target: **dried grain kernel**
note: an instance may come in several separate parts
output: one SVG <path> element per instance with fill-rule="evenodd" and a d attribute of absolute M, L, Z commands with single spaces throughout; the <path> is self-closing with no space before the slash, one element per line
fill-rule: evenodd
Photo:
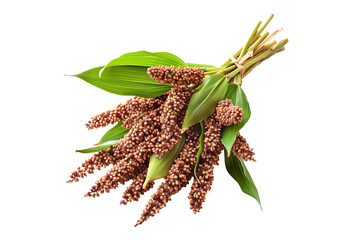
<path fill-rule="evenodd" d="M 156 81 L 162 83 L 168 84 L 169 83 L 175 86 L 188 86 L 194 84 L 196 85 L 202 82 L 202 81 L 205 76 L 204 72 L 200 68 L 196 67 L 183 67 L 181 66 L 177 68 L 173 66 L 155 66 L 148 68 L 148 75 Z"/>
<path fill-rule="evenodd" d="M 238 133 L 234 144 L 232 148 L 232 151 L 237 158 L 241 158 L 242 159 L 245 161 L 255 161 L 253 155 L 255 155 L 252 148 L 249 147 L 249 145 L 244 137 L 241 136 L 240 133 Z"/>

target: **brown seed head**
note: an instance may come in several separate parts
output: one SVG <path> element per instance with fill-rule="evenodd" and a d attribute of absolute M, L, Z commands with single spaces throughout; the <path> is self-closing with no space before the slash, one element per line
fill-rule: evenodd
<path fill-rule="evenodd" d="M 240 133 L 238 133 L 234 144 L 232 148 L 232 151 L 237 158 L 241 158 L 242 159 L 245 161 L 255 161 L 253 155 L 255 155 L 252 148 L 249 147 L 249 145 L 244 137 L 241 136 Z"/>
<path fill-rule="evenodd" d="M 216 120 L 216 112 L 209 117 L 209 118 L 205 120 L 204 145 L 203 151 L 201 155 L 201 160 L 198 166 L 196 174 L 197 178 L 198 179 L 194 179 L 189 196 L 190 203 L 190 207 L 193 211 L 195 213 L 199 212 L 202 207 L 202 204 L 205 200 L 207 192 L 211 189 L 211 186 L 214 179 L 213 174 L 214 165 L 218 165 L 219 155 L 222 151 L 224 147 L 220 140 L 221 131 L 221 127 L 220 123 Z"/>
<path fill-rule="evenodd" d="M 165 97 L 166 99 L 166 94 L 155 98 L 148 98 L 136 97 L 127 101 L 125 104 L 119 104 L 115 109 L 106 111 L 91 118 L 91 120 L 85 125 L 89 129 L 104 127 L 108 125 L 116 123 L 124 119 L 131 117 L 135 118 L 135 116 L 148 112 L 157 108 L 163 104 Z M 127 122 L 128 128 L 131 123 Z"/>
<path fill-rule="evenodd" d="M 151 216 L 153 216 L 161 210 L 164 206 L 165 208 L 167 202 L 171 200 L 171 196 L 178 192 L 187 185 L 193 175 L 193 170 L 196 163 L 196 155 L 199 148 L 199 144 L 198 139 L 200 134 L 194 131 L 194 127 L 192 127 L 186 132 L 188 133 L 185 144 L 178 157 L 174 162 L 170 169 L 168 174 L 165 178 L 165 180 L 158 188 L 156 193 L 152 197 L 148 203 L 140 218 L 137 222 L 135 226 L 139 225 L 145 221 Z"/>
<path fill-rule="evenodd" d="M 99 170 L 108 166 L 116 163 L 117 162 L 117 158 L 113 156 L 113 154 L 114 146 L 112 146 L 108 149 L 103 150 L 98 153 L 94 154 L 91 158 L 82 163 L 81 167 L 78 167 L 70 176 L 71 179 L 66 182 L 75 182 L 79 181 L 79 178 L 83 178 L 87 176 L 87 174 L 93 174 L 95 169 Z"/>
<path fill-rule="evenodd" d="M 123 195 L 123 200 L 121 200 L 120 204 L 126 205 L 129 202 L 134 201 L 138 201 L 138 200 L 143 194 L 154 186 L 154 181 L 152 181 L 147 184 L 145 189 L 142 187 L 145 181 L 147 173 L 147 169 L 146 169 L 135 178 L 132 182 L 130 186 L 126 189 Z"/>
<path fill-rule="evenodd" d="M 181 129 L 182 123 L 185 117 L 185 110 L 190 100 L 194 90 L 186 87 L 175 87 L 171 89 L 171 90 L 164 104 L 163 105 L 163 109 L 160 118 L 161 127 L 161 131 L 158 138 L 154 148 L 153 152 L 157 154 L 157 157 L 160 157 L 173 148 L 178 142 L 181 137 Z"/>
<path fill-rule="evenodd" d="M 192 84 L 198 85 L 203 79 L 205 77 L 204 73 L 200 68 L 196 67 L 185 67 L 179 66 L 181 67 L 176 68 L 173 66 L 154 66 L 149 68 L 148 69 L 148 75 L 156 81 L 162 83 L 169 83 L 175 86 L 188 86 Z"/>
<path fill-rule="evenodd" d="M 242 121 L 243 116 L 243 109 L 238 106 L 233 105 L 231 100 L 227 99 L 226 99 L 219 102 L 216 109 L 216 118 L 220 125 L 228 126 Z"/>

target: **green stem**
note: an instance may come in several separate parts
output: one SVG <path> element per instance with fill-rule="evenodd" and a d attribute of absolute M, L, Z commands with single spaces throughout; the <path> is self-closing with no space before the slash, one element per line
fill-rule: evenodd
<path fill-rule="evenodd" d="M 242 82 L 242 78 L 248 74 L 258 65 L 264 60 L 270 57 L 277 52 L 281 51 L 286 43 L 288 42 L 288 39 L 282 40 L 277 45 L 275 40 L 274 40 L 261 47 L 258 49 L 255 49 L 260 45 L 265 41 L 269 34 L 269 32 L 266 32 L 261 36 L 262 31 L 266 28 L 274 16 L 272 13 L 271 15 L 260 28 L 261 22 L 258 23 L 251 34 L 244 46 L 237 51 L 232 57 L 228 59 L 218 68 L 210 68 L 206 69 L 205 75 L 220 74 L 225 76 L 230 79 L 235 77 L 234 81 L 241 86 Z M 240 75 L 240 69 L 233 62 L 233 58 L 238 60 L 249 52 L 256 50 L 257 51 L 246 60 L 242 65 L 245 69 Z M 275 48 L 272 51 L 271 47 Z"/>
<path fill-rule="evenodd" d="M 219 71 L 225 68 L 221 67 L 208 67 L 210 68 L 205 68 L 206 73 L 207 72 L 214 71 L 216 70 Z"/>
<path fill-rule="evenodd" d="M 212 70 L 214 71 L 209 71 L 203 73 L 206 75 L 211 75 L 215 74 L 219 72 L 218 70 Z"/>
<path fill-rule="evenodd" d="M 265 49 L 268 49 L 272 46 L 276 44 L 276 40 L 274 40 L 269 43 L 263 46 L 259 49 L 256 51 L 259 52 L 265 51 Z"/>
<path fill-rule="evenodd" d="M 274 45 L 276 44 L 276 40 L 274 40 L 264 46 L 265 49 L 269 48 Z"/>
<path fill-rule="evenodd" d="M 261 61 L 260 61 L 256 63 L 251 66 L 247 69 L 246 70 L 244 74 L 243 78 L 247 76 L 253 69 L 261 63 Z"/>
<path fill-rule="evenodd" d="M 240 87 L 242 84 L 242 78 L 240 74 L 237 74 L 236 77 L 236 82 Z"/>
<path fill-rule="evenodd" d="M 272 51 L 271 49 L 267 49 L 266 51 L 260 54 L 256 57 L 247 62 L 246 62 L 242 65 L 246 68 L 261 60 L 269 55 Z"/>
<path fill-rule="evenodd" d="M 260 29 L 258 31 L 256 35 L 259 36 L 261 33 L 267 26 L 274 16 L 272 13 L 270 16 Z"/>
<path fill-rule="evenodd" d="M 232 62 L 231 58 L 227 59 L 221 66 L 221 67 L 225 67 L 226 66 L 230 63 Z M 243 48 L 240 48 L 236 53 L 232 55 L 236 60 L 237 57 L 241 52 Z"/>
<path fill-rule="evenodd" d="M 250 42 L 249 46 L 250 46 L 259 39 L 260 34 L 270 21 L 272 19 L 268 19 L 266 23 L 261 27 L 261 32 L 260 30 L 258 31 L 257 32 Z M 235 59 L 238 59 L 244 48 L 245 47 L 243 47 L 239 49 L 236 53 L 232 55 Z M 222 67 L 226 67 L 228 64 L 232 62 L 231 58 L 229 58 L 220 66 Z M 257 23 L 259 24 L 260 23 L 261 25 L 261 22 Z M 251 37 L 250 35 L 250 37 L 249 40 Z"/>
<path fill-rule="evenodd" d="M 236 69 L 236 65 L 234 64 L 229 67 L 225 69 L 220 73 L 225 74 L 229 73 L 235 69 Z"/>
<path fill-rule="evenodd" d="M 235 59 L 238 59 L 239 56 L 242 51 L 243 47 L 239 49 L 236 53 L 232 55 Z M 227 59 L 221 66 L 221 67 L 225 67 L 232 62 L 231 58 Z M 258 40 L 259 36 L 255 37 L 254 37 L 250 44 L 250 46 L 255 42 Z"/>
<path fill-rule="evenodd" d="M 256 26 L 249 38 L 245 45 L 242 49 L 241 54 L 240 52 L 239 58 L 240 58 L 245 55 L 250 45 L 250 44 L 253 40 L 261 23 L 261 20 Z"/>
<path fill-rule="evenodd" d="M 267 49 L 267 50 L 260 54 L 254 58 L 244 63 L 243 66 L 245 68 L 247 68 L 259 61 L 268 56 L 272 51 L 271 49 Z M 229 74 L 228 73 L 228 77 L 232 78 L 233 77 L 240 72 L 239 68 L 237 68 Z"/>
<path fill-rule="evenodd" d="M 271 53 L 263 60 L 267 59 L 273 55 L 277 52 L 284 47 L 285 43 L 286 45 L 288 41 L 288 39 L 283 39 L 285 40 L 281 40 Z"/>
<path fill-rule="evenodd" d="M 249 49 L 248 51 L 252 51 L 255 50 L 256 47 L 270 34 L 267 32 L 265 32 L 264 35 L 263 35 L 259 38 L 258 39 Z"/>
<path fill-rule="evenodd" d="M 236 68 L 234 71 L 229 74 L 228 75 L 229 78 L 232 78 L 233 77 L 240 72 L 239 68 Z"/>

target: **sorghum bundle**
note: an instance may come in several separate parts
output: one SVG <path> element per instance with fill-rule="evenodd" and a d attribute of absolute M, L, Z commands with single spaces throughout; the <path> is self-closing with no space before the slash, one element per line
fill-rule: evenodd
<path fill-rule="evenodd" d="M 96 197 L 131 180 L 131 184 L 127 188 L 120 203 L 125 205 L 129 202 L 138 200 L 144 193 L 152 188 L 156 179 L 164 179 L 149 201 L 135 226 L 142 223 L 165 207 L 170 198 L 192 181 L 191 189 L 189 194 L 190 208 L 194 213 L 199 212 L 214 179 L 214 166 L 218 165 L 221 152 L 225 149 L 225 164 L 229 173 L 239 184 L 242 190 L 253 197 L 260 203 L 258 192 L 243 161 L 254 161 L 253 150 L 239 131 L 249 119 L 251 113 L 247 99 L 242 89 L 242 79 L 264 60 L 283 49 L 288 40 L 283 40 L 278 43 L 271 41 L 278 31 L 270 35 L 262 32 L 273 16 L 262 26 L 257 25 L 246 44 L 220 67 L 215 67 L 207 65 L 186 63 L 171 53 L 152 53 L 143 51 L 126 54 L 112 61 L 105 67 L 93 68 L 76 76 L 102 89 L 116 94 L 136 96 L 125 103 L 93 117 L 86 125 L 89 130 L 115 124 L 94 147 L 77 151 L 85 153 L 97 152 L 70 175 L 68 182 L 76 182 L 97 170 L 111 165 L 110 170 L 93 185 L 85 195 L 87 197 Z"/>

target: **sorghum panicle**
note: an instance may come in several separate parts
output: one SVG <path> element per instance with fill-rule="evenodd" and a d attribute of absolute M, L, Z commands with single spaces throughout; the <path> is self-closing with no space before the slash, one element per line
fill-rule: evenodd
<path fill-rule="evenodd" d="M 123 200 L 121 200 L 120 204 L 126 205 L 129 202 L 134 201 L 138 201 L 138 200 L 143 194 L 154 186 L 154 181 L 149 181 L 151 182 L 147 183 L 145 190 L 143 187 L 147 174 L 147 169 L 141 173 L 134 179 L 133 180 L 129 187 L 124 191 L 123 196 Z"/>
<path fill-rule="evenodd" d="M 237 136 L 234 144 L 232 148 L 232 151 L 237 158 L 240 158 L 244 160 L 245 161 L 255 161 L 253 155 L 255 155 L 252 148 L 249 147 L 249 145 L 244 137 L 241 136 L 240 133 L 237 133 Z"/>
<path fill-rule="evenodd" d="M 99 196 L 99 193 L 109 192 L 112 189 L 117 188 L 119 184 L 123 184 L 128 181 L 135 178 L 140 173 L 144 171 L 147 167 L 150 156 L 151 156 L 154 145 L 154 141 L 159 133 L 160 117 L 162 111 L 162 107 L 154 110 L 147 114 L 135 124 L 133 125 L 131 129 L 117 145 L 116 144 L 113 151 L 115 157 L 121 159 L 104 177 L 100 178 L 85 196 Z"/>
<path fill-rule="evenodd" d="M 90 197 L 100 196 L 100 193 L 108 192 L 112 189 L 116 189 L 119 184 L 123 184 L 129 180 L 134 178 L 142 171 L 146 169 L 146 165 L 140 164 L 129 157 L 129 158 L 123 160 L 116 164 L 112 169 L 108 171 L 106 175 L 97 180 L 90 190 L 84 197 Z"/>
<path fill-rule="evenodd" d="M 141 142 L 143 142 L 145 138 L 149 139 L 152 142 L 156 139 L 159 133 L 160 123 L 160 117 L 162 110 L 162 105 L 156 109 L 151 111 L 143 116 L 143 117 L 133 124 L 129 132 L 120 141 L 116 146 L 114 150 L 114 155 L 121 159 L 126 158 L 130 154 L 134 153 Z"/>
<path fill-rule="evenodd" d="M 150 216 L 154 216 L 161 209 L 166 206 L 166 203 L 171 200 L 171 196 L 175 194 L 188 184 L 193 175 L 193 170 L 195 166 L 197 158 L 197 154 L 199 147 L 199 133 L 194 131 L 194 126 L 187 131 L 187 135 L 185 143 L 177 159 L 175 160 L 170 169 L 167 176 L 165 177 L 165 181 L 159 186 L 156 193 L 152 197 L 148 203 L 140 218 L 137 222 L 135 226 L 137 226 L 147 220 Z"/>
<path fill-rule="evenodd" d="M 119 104 L 115 109 L 106 111 L 91 118 L 91 119 L 86 125 L 87 128 L 90 129 L 102 127 L 119 122 L 123 119 L 126 119 L 134 115 L 139 115 L 139 114 L 153 110 L 160 106 L 164 101 L 165 95 L 161 95 L 163 96 L 152 98 L 148 98 L 136 97 L 127 101 L 125 104 Z"/>
<path fill-rule="evenodd" d="M 175 86 L 188 86 L 192 84 L 196 85 L 200 83 L 205 76 L 203 71 L 200 68 L 196 67 L 185 67 L 179 66 L 181 67 L 176 68 L 173 66 L 155 66 L 148 68 L 148 75 L 156 81 L 161 83 L 165 83 L 165 84 L 169 83 Z"/>
<path fill-rule="evenodd" d="M 202 204 L 205 200 L 207 192 L 211 190 L 211 186 L 214 179 L 213 174 L 214 166 L 218 165 L 219 155 L 222 151 L 224 147 L 220 140 L 221 134 L 221 127 L 226 126 L 240 122 L 243 116 L 242 109 L 232 104 L 231 100 L 226 99 L 218 103 L 216 110 L 217 111 L 204 121 L 205 125 L 204 140 L 204 148 L 201 155 L 201 159 L 196 172 L 197 179 L 194 179 L 189 195 L 190 203 L 190 207 L 193 211 L 195 213 L 199 212 L 202 207 Z"/>
<path fill-rule="evenodd" d="M 192 95 L 195 90 L 193 90 L 187 87 L 175 87 L 170 90 L 168 97 L 163 105 L 163 109 L 160 118 L 161 128 L 161 132 L 158 139 L 153 152 L 156 153 L 158 158 L 159 158 L 174 147 L 178 142 L 181 136 L 181 128 L 185 115 L 183 110 L 187 107 Z"/>
<path fill-rule="evenodd" d="M 202 207 L 202 204 L 205 200 L 206 193 L 210 190 L 213 180 L 213 171 L 214 165 L 218 165 L 219 157 L 220 152 L 223 150 L 223 146 L 220 140 L 221 126 L 216 119 L 216 113 L 215 113 L 204 121 L 205 125 L 204 140 L 204 147 L 203 151 L 201 155 L 201 160 L 197 168 L 196 175 L 197 179 L 194 178 L 189 195 L 190 204 L 190 208 L 194 213 L 199 212 Z"/>
<path fill-rule="evenodd" d="M 95 154 L 89 159 L 82 163 L 81 167 L 77 167 L 79 168 L 73 172 L 70 176 L 71 179 L 66 182 L 75 182 L 79 181 L 79 178 L 83 178 L 87 176 L 87 174 L 93 174 L 95 169 L 99 170 L 117 162 L 117 158 L 113 156 L 113 152 L 114 146 L 112 146 L 108 149 L 106 149 L 99 152 Z"/>
<path fill-rule="evenodd" d="M 222 125 L 227 126 L 241 122 L 241 121 L 243 117 L 243 109 L 238 106 L 233 105 L 232 101 L 228 99 L 226 99 L 219 102 L 216 109 L 216 118 L 218 122 Z"/>

